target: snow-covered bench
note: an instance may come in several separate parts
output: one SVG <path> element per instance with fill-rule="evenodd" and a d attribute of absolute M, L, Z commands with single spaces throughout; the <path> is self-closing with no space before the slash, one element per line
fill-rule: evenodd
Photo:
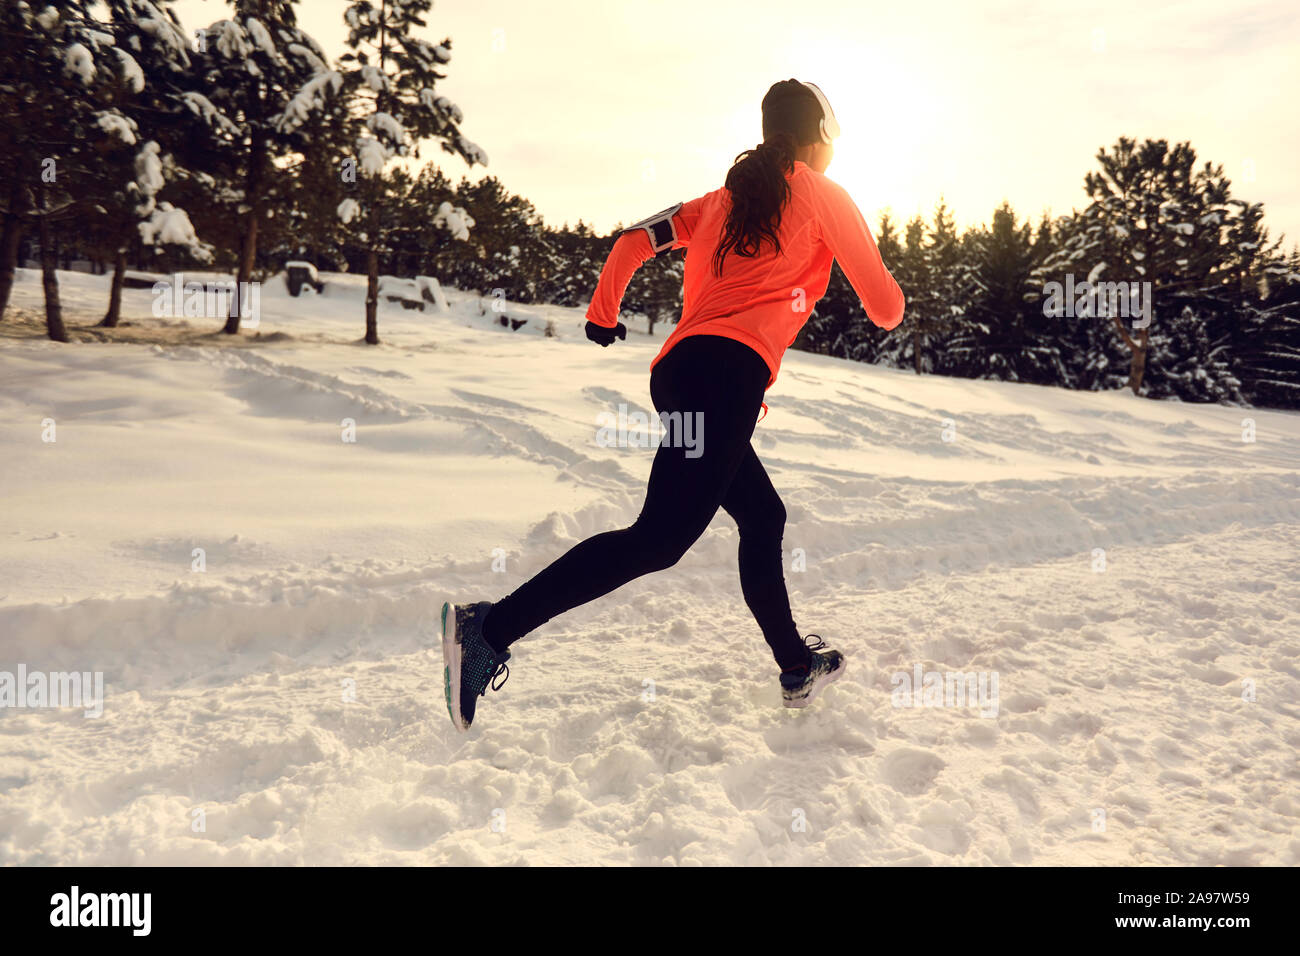
<path fill-rule="evenodd" d="M 387 275 L 379 277 L 379 294 L 382 299 L 400 304 L 407 309 L 424 311 L 426 304 L 432 305 L 434 311 L 440 314 L 448 314 L 449 305 L 437 279 L 427 276 L 418 276 L 414 279 L 406 279 Z"/>
<path fill-rule="evenodd" d="M 315 266 L 311 263 L 299 260 L 292 260 L 285 263 L 286 285 L 290 295 L 295 298 L 299 295 L 304 285 L 310 286 L 317 293 L 323 292 L 324 284 L 319 278 Z"/>
<path fill-rule="evenodd" d="M 423 301 L 433 304 L 438 313 L 446 315 L 449 311 L 449 305 L 437 279 L 429 276 L 416 276 L 415 282 Z"/>
<path fill-rule="evenodd" d="M 404 309 L 424 311 L 424 301 L 419 286 L 415 280 L 401 278 L 389 275 L 379 276 L 379 295 L 382 300 L 401 304 Z"/>
<path fill-rule="evenodd" d="M 123 275 L 123 287 L 129 289 L 152 289 L 157 282 L 171 282 L 171 277 L 131 270 L 124 270 Z"/>
<path fill-rule="evenodd" d="M 480 314 L 495 314 L 497 324 L 512 331 L 523 329 L 527 332 L 538 333 L 546 337 L 554 337 L 557 331 L 554 320 L 529 307 L 518 304 L 507 304 L 504 299 L 493 297 L 484 297 L 479 300 Z"/>

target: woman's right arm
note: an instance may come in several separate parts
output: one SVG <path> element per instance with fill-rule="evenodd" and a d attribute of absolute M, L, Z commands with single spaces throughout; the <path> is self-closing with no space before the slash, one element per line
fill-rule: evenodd
<path fill-rule="evenodd" d="M 613 328 L 617 325 L 622 299 L 632 276 L 644 263 L 657 255 L 646 229 L 630 226 L 616 241 L 602 269 L 597 285 L 585 317 L 596 325 Z M 682 204 L 672 217 L 675 236 L 672 249 L 687 248 L 705 203 L 711 194 L 707 194 Z"/>
<path fill-rule="evenodd" d="M 861 212 L 843 187 L 822 176 L 817 176 L 814 192 L 814 209 L 820 233 L 860 300 L 870 320 L 883 329 L 893 329 L 902 321 L 905 305 L 904 296 L 896 281 L 884 264 L 875 241 Z"/>

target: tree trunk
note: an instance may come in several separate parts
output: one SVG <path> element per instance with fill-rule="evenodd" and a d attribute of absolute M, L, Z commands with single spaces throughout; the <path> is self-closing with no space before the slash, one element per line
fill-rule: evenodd
<path fill-rule="evenodd" d="M 10 191 L 8 211 L 5 216 L 2 235 L 0 233 L 0 320 L 2 320 L 8 304 L 15 278 L 15 273 L 23 226 L 22 218 L 26 211 L 27 201 L 27 190 L 16 180 Z"/>
<path fill-rule="evenodd" d="M 259 220 L 256 207 L 250 209 L 244 235 L 240 261 L 236 278 L 236 291 L 232 301 L 231 310 L 223 331 L 228 334 L 236 334 L 240 331 L 241 311 L 244 297 L 240 293 L 250 280 L 254 264 L 259 225 Z"/>
<path fill-rule="evenodd" d="M 377 329 L 378 277 L 379 260 L 376 252 L 373 248 L 367 252 L 367 260 L 368 278 L 366 304 L 366 328 L 365 343 L 373 345 L 379 344 Z"/>
<path fill-rule="evenodd" d="M 916 374 L 922 374 L 921 359 L 921 340 L 920 331 L 914 323 L 912 334 L 912 338 L 914 357 L 914 369 Z"/>
<path fill-rule="evenodd" d="M 1134 346 L 1131 358 L 1129 386 L 1135 396 L 1140 394 L 1148 351 L 1149 329 L 1144 328 Z"/>
<path fill-rule="evenodd" d="M 69 341 L 62 318 L 56 270 L 56 252 L 53 247 L 46 217 L 44 199 L 42 194 L 41 208 L 38 213 L 38 232 L 40 243 L 40 256 L 44 296 L 45 300 L 48 337 L 54 341 L 65 342 Z"/>
<path fill-rule="evenodd" d="M 1134 395 L 1139 395 L 1144 375 L 1149 343 L 1149 328 L 1143 328 L 1139 337 L 1135 340 L 1124 326 L 1119 316 L 1115 315 L 1113 319 L 1115 326 L 1124 342 L 1131 350 L 1130 375 L 1128 386 L 1132 391 Z"/>
<path fill-rule="evenodd" d="M 101 327 L 113 328 L 117 327 L 119 320 L 121 299 L 126 263 L 126 250 L 124 246 L 116 252 L 114 271 L 110 288 L 110 300 L 108 310 L 103 320 L 99 323 Z"/>

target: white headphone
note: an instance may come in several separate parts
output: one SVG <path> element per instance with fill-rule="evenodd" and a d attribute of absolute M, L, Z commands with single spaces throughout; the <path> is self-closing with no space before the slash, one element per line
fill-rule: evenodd
<path fill-rule="evenodd" d="M 823 115 L 819 125 L 820 134 L 823 142 L 829 145 L 841 132 L 839 125 L 828 101 L 823 92 L 815 84 L 805 81 L 801 81 L 804 86 L 813 92 L 821 107 Z"/>

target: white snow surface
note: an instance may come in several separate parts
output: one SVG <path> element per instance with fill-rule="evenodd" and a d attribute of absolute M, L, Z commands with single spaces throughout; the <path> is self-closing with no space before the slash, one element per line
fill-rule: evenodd
<path fill-rule="evenodd" d="M 219 336 L 222 320 L 150 319 L 150 290 L 124 290 L 122 335 L 152 341 L 52 343 L 21 315 L 0 323 L 0 671 L 102 671 L 107 690 L 102 718 L 74 709 L 0 708 L 0 864 L 1300 864 L 1300 586 L 1297 582 L 1300 415 L 936 377 L 789 352 L 753 441 L 787 507 L 787 576 L 797 623 L 848 655 L 848 675 L 802 712 L 781 708 L 776 668 L 739 592 L 734 524 L 722 512 L 681 563 L 553 620 L 514 646 L 509 682 L 482 700 L 471 732 L 457 734 L 444 710 L 437 618 L 442 600 L 498 599 L 587 535 L 628 525 L 639 513 L 653 450 L 596 443 L 599 413 L 650 409 L 647 367 L 668 329 L 631 321 L 628 341 L 604 350 L 584 340 L 582 310 L 505 304 L 507 317 L 552 320 L 557 336 L 502 327 L 489 302 L 445 286 L 447 316 L 379 303 L 381 347 L 361 345 L 365 277 L 324 273 L 325 293 L 293 301 L 280 281 L 264 283 L 258 335 Z M 999 674 L 997 716 L 969 707 L 893 707 L 891 674 L 934 671 Z M 103 314 L 109 278 L 61 272 L 65 311 L 75 332 Z M 39 274 L 19 269 L 13 305 L 28 317 L 40 312 Z"/>

